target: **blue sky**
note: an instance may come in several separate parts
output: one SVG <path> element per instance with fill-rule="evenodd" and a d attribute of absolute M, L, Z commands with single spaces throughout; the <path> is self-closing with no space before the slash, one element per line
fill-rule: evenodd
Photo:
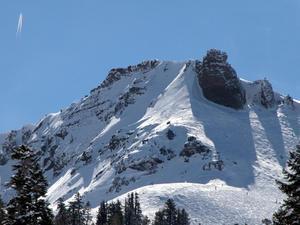
<path fill-rule="evenodd" d="M 134 64 L 146 59 L 181 60 L 202 58 L 208 48 L 220 48 L 228 53 L 230 62 L 241 77 L 251 80 L 267 77 L 272 83 L 276 90 L 300 99 L 300 52 L 300 2 L 296 0 L 254 0 L 250 1 L 230 0 L 224 1 L 218 0 L 154 0 L 150 1 L 142 0 L 111 1 L 97 0 L 11 0 L 0 2 L 0 26 L 1 30 L 0 49 L 0 132 L 18 128 L 25 124 L 34 123 L 49 112 L 55 112 L 86 95 L 104 79 L 109 69 Z M 22 34 L 16 39 L 17 20 L 20 12 L 24 13 L 24 24 Z"/>

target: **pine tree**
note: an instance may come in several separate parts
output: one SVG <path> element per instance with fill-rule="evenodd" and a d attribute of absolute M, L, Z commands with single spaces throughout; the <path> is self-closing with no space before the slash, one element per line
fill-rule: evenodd
<path fill-rule="evenodd" d="M 147 216 L 143 216 L 142 218 L 141 225 L 149 225 L 151 222 L 149 218 Z"/>
<path fill-rule="evenodd" d="M 69 212 L 71 223 L 71 225 L 84 225 L 84 210 L 82 198 L 80 194 L 78 192 L 75 196 L 75 200 L 71 202 L 70 203 L 69 208 Z"/>
<path fill-rule="evenodd" d="M 54 219 L 54 225 L 70 225 L 70 217 L 67 209 L 62 198 L 59 198 L 58 201 L 58 207 L 57 205 L 58 212 Z"/>
<path fill-rule="evenodd" d="M 135 225 L 140 225 L 142 224 L 143 216 L 140 204 L 139 197 L 138 193 L 135 193 L 134 196 L 134 211 L 135 209 L 134 213 L 135 211 L 134 217 L 135 215 L 134 221 Z"/>
<path fill-rule="evenodd" d="M 285 181 L 277 181 L 279 188 L 283 193 L 287 195 L 287 199 L 285 200 L 283 204 L 280 208 L 273 216 L 273 221 L 274 225 L 299 225 L 300 223 L 300 165 L 300 145 L 297 144 L 296 151 L 290 153 L 290 157 L 287 163 L 288 169 L 283 171 Z"/>
<path fill-rule="evenodd" d="M 91 208 L 89 200 L 85 205 L 83 211 L 83 215 L 84 223 L 82 224 L 87 225 L 89 225 L 90 224 L 92 220 L 91 209 Z"/>
<path fill-rule="evenodd" d="M 4 203 L 2 200 L 1 195 L 0 197 L 0 225 L 5 225 L 6 215 L 6 213 Z"/>
<path fill-rule="evenodd" d="M 135 225 L 134 222 L 134 213 L 135 215 L 134 208 L 134 197 L 133 193 L 129 194 L 128 193 L 126 200 L 125 198 L 124 215 L 124 225 Z"/>
<path fill-rule="evenodd" d="M 107 203 L 104 201 L 102 201 L 98 210 L 97 217 L 96 225 L 108 225 L 108 214 Z"/>
<path fill-rule="evenodd" d="M 109 204 L 108 209 L 108 224 L 111 225 L 123 225 L 123 213 L 121 203 L 120 201 L 116 201 L 118 202 L 113 202 Z"/>
<path fill-rule="evenodd" d="M 125 200 L 124 215 L 124 224 L 127 225 L 141 225 L 143 216 L 142 213 L 141 207 L 140 206 L 139 197 L 137 193 L 130 193 Z"/>
<path fill-rule="evenodd" d="M 189 225 L 190 223 L 189 215 L 188 214 L 185 210 L 186 209 L 177 209 L 177 220 L 176 224 L 179 225 Z"/>
<path fill-rule="evenodd" d="M 8 216 L 7 217 L 8 223 L 11 225 L 52 225 L 52 213 L 48 206 L 48 203 L 44 200 L 47 190 L 48 185 L 43 175 L 43 173 L 39 165 L 37 155 L 30 149 L 25 146 L 21 146 L 21 147 L 14 149 L 11 156 L 13 159 L 19 162 L 13 166 L 13 170 L 16 174 L 11 177 L 10 186 L 16 191 L 16 195 L 12 198 L 8 204 L 7 209 Z"/>
<path fill-rule="evenodd" d="M 168 199 L 165 203 L 164 208 L 160 210 L 155 213 L 155 217 L 153 223 L 153 225 L 189 225 L 190 223 L 190 221 L 188 213 L 183 209 L 176 208 L 176 206 L 173 200 L 172 199 Z"/>
<path fill-rule="evenodd" d="M 53 217 L 52 212 L 49 208 L 49 204 L 45 200 L 43 197 L 46 195 L 47 191 L 48 184 L 44 176 L 39 164 L 37 162 L 37 158 L 35 158 L 34 162 L 36 162 L 32 165 L 31 174 L 30 178 L 31 177 L 32 198 L 32 202 L 34 205 L 35 215 L 33 221 L 41 221 L 41 224 L 46 225 L 52 225 L 53 223 Z"/>
<path fill-rule="evenodd" d="M 167 224 L 170 225 L 176 225 L 177 216 L 177 212 L 176 207 L 174 200 L 170 199 L 168 199 L 165 204 L 165 208 L 164 213 L 166 221 Z"/>
<path fill-rule="evenodd" d="M 155 214 L 155 219 L 154 217 L 153 225 L 166 225 L 165 219 L 164 216 L 164 212 L 162 211 L 157 211 Z"/>

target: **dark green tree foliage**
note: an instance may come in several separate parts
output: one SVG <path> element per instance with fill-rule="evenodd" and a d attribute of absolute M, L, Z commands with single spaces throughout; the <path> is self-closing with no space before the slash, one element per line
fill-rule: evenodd
<path fill-rule="evenodd" d="M 155 217 L 153 223 L 153 225 L 166 225 L 166 221 L 165 219 L 164 212 L 163 210 L 159 210 L 161 211 L 157 211 L 155 214 Z"/>
<path fill-rule="evenodd" d="M 189 216 L 187 212 L 183 209 L 178 209 L 172 199 L 168 199 L 165 204 L 164 208 L 163 209 L 156 212 L 154 220 L 153 225 L 189 225 L 190 223 Z"/>
<path fill-rule="evenodd" d="M 277 181 L 279 188 L 283 193 L 287 195 L 287 199 L 285 200 L 283 204 L 277 212 L 273 216 L 273 223 L 276 225 L 300 225 L 300 167 L 300 145 L 297 144 L 296 151 L 290 153 L 290 157 L 287 163 L 288 169 L 283 171 L 285 181 Z"/>
<path fill-rule="evenodd" d="M 0 197 L 0 225 L 4 225 L 5 224 L 6 216 L 5 206 L 2 200 L 1 195 Z"/>
<path fill-rule="evenodd" d="M 134 210 L 134 203 L 133 196 L 130 195 L 132 194 L 128 194 L 127 198 L 125 199 L 124 216 L 124 225 L 129 225 L 133 224 Z"/>
<path fill-rule="evenodd" d="M 132 194 L 128 194 L 127 198 L 125 200 L 124 219 L 124 224 L 127 225 L 140 225 L 142 222 L 143 217 L 141 208 L 140 206 L 139 197 L 137 193 L 130 193 Z"/>
<path fill-rule="evenodd" d="M 91 222 L 92 221 L 91 208 L 91 206 L 89 200 L 85 205 L 83 211 L 84 224 L 82 225 L 89 225 Z"/>
<path fill-rule="evenodd" d="M 104 201 L 102 201 L 98 210 L 97 217 L 96 225 L 108 225 L 108 214 L 107 203 Z"/>
<path fill-rule="evenodd" d="M 84 217 L 84 203 L 83 203 L 81 195 L 78 193 L 77 193 L 74 201 L 70 202 L 68 211 L 69 211 L 70 218 L 71 222 L 71 225 L 84 225 L 85 218 Z"/>
<path fill-rule="evenodd" d="M 123 225 L 123 215 L 122 206 L 120 201 L 116 201 L 118 202 L 113 202 L 108 205 L 108 224 L 111 225 Z"/>
<path fill-rule="evenodd" d="M 143 216 L 140 204 L 139 196 L 136 192 L 134 195 L 134 199 L 135 205 L 134 203 L 135 215 L 134 213 L 135 220 L 134 220 L 136 225 L 138 225 L 142 224 L 143 220 Z"/>
<path fill-rule="evenodd" d="M 189 223 L 189 216 L 187 212 L 186 213 L 185 209 L 177 209 L 177 225 L 189 225 L 190 221 Z"/>
<path fill-rule="evenodd" d="M 172 225 L 176 225 L 177 217 L 177 213 L 176 206 L 173 200 L 172 199 L 168 199 L 165 204 L 165 212 L 164 210 L 165 217 L 167 224 Z"/>
<path fill-rule="evenodd" d="M 14 149 L 11 155 L 12 159 L 19 161 L 13 166 L 13 170 L 16 174 L 11 177 L 10 186 L 15 190 L 16 194 L 10 201 L 8 204 L 7 209 L 8 217 L 7 215 L 8 224 L 13 225 L 52 225 L 52 215 L 51 211 L 48 207 L 48 203 L 44 199 L 47 189 L 48 185 L 41 169 L 38 162 L 38 156 L 30 149 L 25 146 L 21 146 L 21 147 Z"/>
<path fill-rule="evenodd" d="M 58 203 L 57 210 L 58 210 L 57 214 L 54 219 L 54 225 L 69 225 L 70 223 L 70 219 L 68 211 L 65 204 L 64 203 L 63 199 L 61 197 L 59 200 L 58 198 Z"/>
<path fill-rule="evenodd" d="M 146 216 L 143 216 L 141 223 L 141 225 L 149 225 L 151 223 L 150 219 Z"/>

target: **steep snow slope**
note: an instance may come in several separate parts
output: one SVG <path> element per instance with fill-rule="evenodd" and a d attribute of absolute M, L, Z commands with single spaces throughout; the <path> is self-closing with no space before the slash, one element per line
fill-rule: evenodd
<path fill-rule="evenodd" d="M 193 218 L 193 224 L 231 224 L 235 222 L 253 224 L 259 224 L 262 218 L 269 217 L 278 206 L 282 198 L 274 183 L 274 179 L 280 177 L 282 168 L 285 163 L 288 151 L 293 149 L 300 135 L 300 106 L 298 102 L 287 104 L 279 94 L 275 94 L 276 105 L 267 109 L 259 102 L 263 87 L 268 87 L 266 93 L 270 93 L 270 89 L 264 81 L 250 82 L 242 80 L 247 96 L 247 105 L 239 111 L 212 103 L 204 98 L 195 73 L 195 61 L 179 62 L 167 62 L 149 61 L 123 69 L 112 69 L 106 80 L 86 97 L 61 112 L 47 115 L 35 127 L 28 127 L 0 136 L 2 157 L 0 168 L 2 193 L 7 200 L 11 192 L 2 185 L 9 179 L 12 161 L 8 157 L 13 147 L 23 143 L 41 151 L 41 162 L 51 185 L 48 192 L 48 199 L 55 208 L 55 202 L 60 196 L 68 200 L 78 191 L 96 208 L 101 200 L 110 200 L 135 189 L 140 193 L 144 211 L 151 216 L 161 206 L 167 197 L 173 197 L 180 206 L 185 206 Z"/>

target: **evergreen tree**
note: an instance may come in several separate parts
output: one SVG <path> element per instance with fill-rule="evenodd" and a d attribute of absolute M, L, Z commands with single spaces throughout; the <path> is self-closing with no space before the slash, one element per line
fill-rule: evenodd
<path fill-rule="evenodd" d="M 75 196 L 75 200 L 71 202 L 70 202 L 68 211 L 69 211 L 70 218 L 71 222 L 71 225 L 84 225 L 84 208 L 82 198 L 80 194 L 78 192 Z"/>
<path fill-rule="evenodd" d="M 1 195 L 0 197 L 0 225 L 5 225 L 6 215 L 5 206 L 3 201 L 2 200 Z"/>
<path fill-rule="evenodd" d="M 107 203 L 104 201 L 102 201 L 100 205 L 98 210 L 97 217 L 96 225 L 108 225 L 108 214 Z"/>
<path fill-rule="evenodd" d="M 135 193 L 134 196 L 134 203 L 135 215 L 134 213 L 135 218 L 134 219 L 135 225 L 140 225 L 142 224 L 143 216 L 140 204 L 139 197 L 138 193 Z"/>
<path fill-rule="evenodd" d="M 166 223 L 169 225 L 176 225 L 177 217 L 177 213 L 176 206 L 174 200 L 170 199 L 168 199 L 165 204 L 164 214 L 165 216 Z"/>
<path fill-rule="evenodd" d="M 58 201 L 58 207 L 57 205 L 58 212 L 54 219 L 54 225 L 70 225 L 70 217 L 67 209 L 62 198 L 59 198 Z"/>
<path fill-rule="evenodd" d="M 32 203 L 34 206 L 35 215 L 34 216 L 33 221 L 39 221 L 40 219 L 42 225 L 52 225 L 53 223 L 53 215 L 51 210 L 50 210 L 48 202 L 47 203 L 43 197 L 46 195 L 47 191 L 48 184 L 45 178 L 38 162 L 37 158 L 35 158 L 34 162 L 35 162 L 32 166 L 30 176 L 32 183 L 31 181 L 32 195 Z"/>
<path fill-rule="evenodd" d="M 166 225 L 164 214 L 164 212 L 162 211 L 157 211 L 155 214 L 155 219 L 154 217 L 153 225 Z"/>
<path fill-rule="evenodd" d="M 121 203 L 120 201 L 116 201 L 118 202 L 113 202 L 109 204 L 108 209 L 108 224 L 111 225 L 123 225 L 123 213 Z"/>
<path fill-rule="evenodd" d="M 153 223 L 153 225 L 189 225 L 190 223 L 189 215 L 188 214 L 184 209 L 180 209 L 176 208 L 176 206 L 173 200 L 172 199 L 168 199 L 165 204 L 164 208 L 155 213 L 155 217 Z"/>
<path fill-rule="evenodd" d="M 142 218 L 141 225 L 149 225 L 151 222 L 149 218 L 147 216 L 143 216 Z"/>
<path fill-rule="evenodd" d="M 300 165 L 300 145 L 297 144 L 296 151 L 290 153 L 290 157 L 287 163 L 288 169 L 283 171 L 285 181 L 277 181 L 280 190 L 287 195 L 287 199 L 285 200 L 283 204 L 280 208 L 273 216 L 273 223 L 276 225 L 299 225 L 300 223 Z"/>
<path fill-rule="evenodd" d="M 85 204 L 84 208 L 83 213 L 84 224 L 83 222 L 84 225 L 88 225 L 90 224 L 92 220 L 91 209 L 90 203 L 89 201 Z"/>
<path fill-rule="evenodd" d="M 41 169 L 38 162 L 38 158 L 36 154 L 30 149 L 25 146 L 21 146 L 21 147 L 14 149 L 11 156 L 13 159 L 19 162 L 13 166 L 13 170 L 16 174 L 11 177 L 10 186 L 15 189 L 16 195 L 12 198 L 8 204 L 7 209 L 8 217 L 7 215 L 8 224 L 13 225 L 52 225 L 52 215 L 51 211 L 48 206 L 48 203 L 44 200 L 47 190 L 48 185 Z"/>
<path fill-rule="evenodd" d="M 125 199 L 124 220 L 124 224 L 127 225 L 141 225 L 142 221 L 142 217 L 143 217 L 140 205 L 139 198 L 139 197 L 137 193 L 130 193 L 132 194 L 128 194 L 127 198 Z"/>
<path fill-rule="evenodd" d="M 179 225 L 189 225 L 190 223 L 189 215 L 188 214 L 185 210 L 186 209 L 177 209 L 177 220 L 176 224 Z"/>
<path fill-rule="evenodd" d="M 135 211 L 134 202 L 134 195 L 132 192 L 130 195 L 129 193 L 126 199 L 125 198 L 124 215 L 124 225 L 135 225 L 134 222 Z"/>

